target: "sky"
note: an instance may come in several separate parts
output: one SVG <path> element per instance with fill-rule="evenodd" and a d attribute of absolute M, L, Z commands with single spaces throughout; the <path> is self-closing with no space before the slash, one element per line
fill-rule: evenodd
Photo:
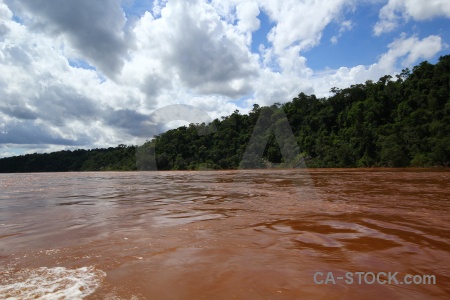
<path fill-rule="evenodd" d="M 32 0 L 0 0 L 0 157 L 63 150 L 102 148 L 120 144 L 139 145 L 166 129 L 186 123 L 199 123 L 231 114 L 235 109 L 246 114 L 255 104 L 266 105 L 290 101 L 301 92 L 327 98 L 332 87 L 343 88 L 370 80 L 376 81 L 384 75 L 394 75 L 425 60 L 435 64 L 440 56 L 450 54 L 450 0 L 222 0 Z"/>

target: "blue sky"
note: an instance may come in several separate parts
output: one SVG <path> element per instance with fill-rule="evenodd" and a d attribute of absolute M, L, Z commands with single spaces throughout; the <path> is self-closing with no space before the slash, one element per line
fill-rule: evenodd
<path fill-rule="evenodd" d="M 332 22 L 324 30 L 320 45 L 304 54 L 308 58 L 309 66 L 312 68 L 318 70 L 327 68 L 336 69 L 342 66 L 370 65 L 376 62 L 378 55 L 386 51 L 386 47 L 394 33 L 389 34 L 391 37 L 375 37 L 371 32 L 378 19 L 378 13 L 383 5 L 360 5 L 355 12 L 347 12 L 345 18 L 352 21 L 353 25 L 351 29 L 343 33 L 335 44 L 331 42 L 333 36 L 339 35 L 340 25 L 338 22 Z"/>
<path fill-rule="evenodd" d="M 406 67 L 411 68 L 425 59 L 435 64 L 439 57 L 450 53 L 450 1 L 438 0 L 332 0 L 324 1 L 302 0 L 106 0 L 102 1 L 80 0 L 0 0 L 0 157 L 37 152 L 46 152 L 65 149 L 107 147 L 119 144 L 140 144 L 167 126 L 168 117 L 157 119 L 154 112 L 169 105 L 191 105 L 202 111 L 197 117 L 199 122 L 230 114 L 237 109 L 245 113 L 256 103 L 263 105 L 289 101 L 301 92 L 326 97 L 333 86 L 342 88 L 369 80 L 376 80 L 385 75 L 394 75 Z M 172 115 L 170 125 L 183 124 L 181 111 Z"/>

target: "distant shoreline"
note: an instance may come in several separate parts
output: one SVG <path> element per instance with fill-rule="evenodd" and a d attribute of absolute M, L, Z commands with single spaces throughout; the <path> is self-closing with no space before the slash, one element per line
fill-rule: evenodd
<path fill-rule="evenodd" d="M 242 172 L 251 171 L 261 172 L 270 171 L 290 171 L 298 169 L 300 170 L 319 171 L 352 172 L 405 172 L 409 171 L 426 172 L 450 172 L 450 167 L 435 166 L 437 167 L 352 167 L 332 168 L 316 167 L 294 168 L 271 168 L 261 169 L 263 168 L 255 169 L 220 169 L 198 170 L 119 170 L 75 171 L 50 171 L 42 172 L 44 171 L 28 172 L 0 172 L 0 174 L 35 174 L 58 173 L 66 174 L 73 173 L 183 173 L 206 172 L 237 172 L 244 171 Z"/>

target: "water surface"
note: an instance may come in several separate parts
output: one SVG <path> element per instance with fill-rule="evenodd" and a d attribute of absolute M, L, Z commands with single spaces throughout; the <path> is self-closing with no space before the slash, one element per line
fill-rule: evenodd
<path fill-rule="evenodd" d="M 378 299 L 448 299 L 450 291 L 450 173 L 448 169 L 425 170 L 359 169 L 298 169 L 288 170 L 177 172 L 122 172 L 19 174 L 0 174 L 0 299 L 48 296 L 65 298 L 110 299 Z M 340 274 L 347 272 L 398 272 L 402 274 L 436 275 L 437 285 L 351 284 L 342 283 L 319 285 L 314 282 L 314 274 L 318 272 Z"/>

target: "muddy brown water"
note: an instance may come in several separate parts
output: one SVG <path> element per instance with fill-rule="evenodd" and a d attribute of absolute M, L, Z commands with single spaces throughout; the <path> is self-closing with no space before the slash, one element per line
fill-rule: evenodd
<path fill-rule="evenodd" d="M 32 299 L 42 297 L 68 299 L 76 298 L 97 299 L 450 299 L 450 169 L 297 169 L 184 172 L 132 172 L 0 174 L 0 299 Z M 405 274 L 435 276 L 437 284 L 370 284 L 365 282 L 349 284 L 341 280 L 318 285 L 313 279 L 316 272 L 342 277 L 349 272 L 398 272 L 399 282 Z"/>

